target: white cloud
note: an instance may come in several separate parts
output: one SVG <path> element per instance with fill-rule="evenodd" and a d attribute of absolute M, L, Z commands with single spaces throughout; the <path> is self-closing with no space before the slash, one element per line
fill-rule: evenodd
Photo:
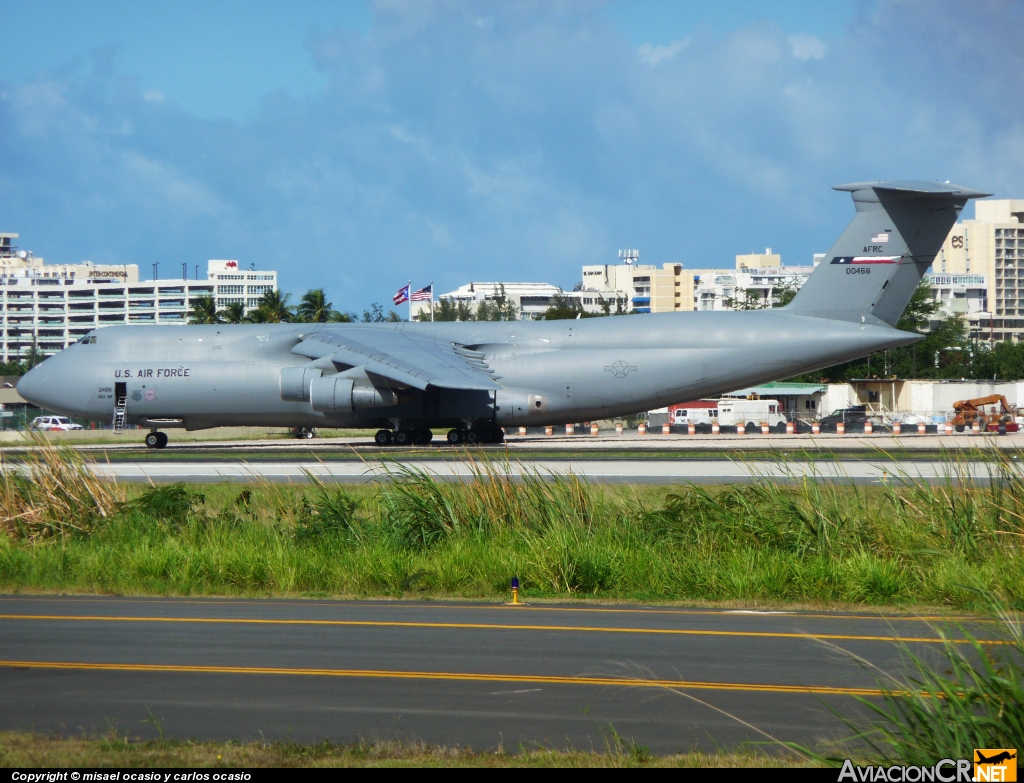
<path fill-rule="evenodd" d="M 801 60 L 820 59 L 824 58 L 826 51 L 826 45 L 822 40 L 812 35 L 802 34 L 795 34 L 788 36 L 788 40 L 793 56 Z"/>
<path fill-rule="evenodd" d="M 663 61 L 671 59 L 690 44 L 689 39 L 683 40 L 675 41 L 668 45 L 653 45 L 650 43 L 645 43 L 640 46 L 637 51 L 641 59 L 654 67 Z"/>

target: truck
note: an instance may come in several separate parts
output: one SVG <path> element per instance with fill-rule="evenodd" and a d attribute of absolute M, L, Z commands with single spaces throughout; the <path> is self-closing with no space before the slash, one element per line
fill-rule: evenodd
<path fill-rule="evenodd" d="M 685 426 L 691 423 L 695 424 L 699 431 L 710 431 L 711 424 L 717 420 L 720 426 L 733 426 L 743 423 L 749 432 L 759 432 L 761 423 L 767 423 L 773 431 L 782 433 L 786 431 L 786 417 L 781 411 L 780 403 L 773 399 L 720 399 L 716 400 L 701 400 L 670 406 L 672 424 Z"/>

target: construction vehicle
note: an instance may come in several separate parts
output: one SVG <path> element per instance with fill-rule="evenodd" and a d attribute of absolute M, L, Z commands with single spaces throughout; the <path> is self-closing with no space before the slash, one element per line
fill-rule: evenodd
<path fill-rule="evenodd" d="M 967 428 L 972 428 L 976 421 L 983 431 L 1004 433 L 1009 432 L 1018 432 L 1019 426 L 1015 420 L 1014 413 L 1005 396 L 1001 395 L 991 395 L 985 397 L 958 401 L 953 404 L 955 414 L 952 423 L 957 432 L 962 432 Z M 998 411 L 986 412 L 984 407 L 990 405 L 999 405 Z"/>

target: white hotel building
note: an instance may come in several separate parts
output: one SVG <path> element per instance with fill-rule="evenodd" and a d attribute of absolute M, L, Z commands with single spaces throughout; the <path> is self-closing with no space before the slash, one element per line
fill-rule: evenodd
<path fill-rule="evenodd" d="M 63 349 L 94 329 L 111 324 L 187 324 L 195 299 L 214 296 L 219 310 L 232 302 L 244 302 L 247 311 L 257 308 L 262 294 L 277 288 L 277 272 L 241 268 L 239 262 L 232 260 L 210 260 L 204 280 L 172 279 L 138 281 L 138 265 L 95 265 L 87 261 L 80 264 L 48 264 L 28 251 L 20 251 L 11 243 L 19 234 L 0 232 L 0 355 L 5 363 L 26 358 L 34 345 L 39 353 L 49 355 Z"/>

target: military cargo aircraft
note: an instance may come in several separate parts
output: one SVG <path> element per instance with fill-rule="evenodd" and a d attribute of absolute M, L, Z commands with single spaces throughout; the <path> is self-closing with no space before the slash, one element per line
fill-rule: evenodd
<path fill-rule="evenodd" d="M 169 428 L 192 430 L 235 425 L 297 427 L 377 428 L 378 445 L 428 443 L 432 428 L 447 429 L 450 443 L 500 442 L 504 426 L 534 426 L 617 417 L 799 374 L 913 342 L 921 336 L 893 328 L 968 199 L 991 195 L 948 183 L 893 181 L 844 184 L 835 189 L 851 192 L 857 213 L 793 300 L 785 307 L 753 311 L 677 312 L 560 321 L 144 326 L 113 326 L 97 330 L 34 368 L 18 383 L 19 394 L 37 406 L 66 415 L 149 428 L 146 445 L 163 449 Z"/>

